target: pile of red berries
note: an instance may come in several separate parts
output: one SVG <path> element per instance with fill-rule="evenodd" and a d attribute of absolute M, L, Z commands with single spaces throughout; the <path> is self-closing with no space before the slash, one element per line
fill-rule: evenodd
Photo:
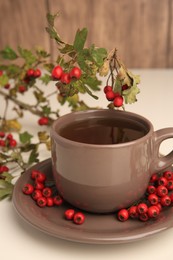
<path fill-rule="evenodd" d="M 120 221 L 125 221 L 129 219 L 129 218 L 134 219 L 138 219 L 142 221 L 148 221 L 146 220 L 157 218 L 162 210 L 165 208 L 173 205 L 173 172 L 171 171 L 165 171 L 161 174 L 153 174 L 151 178 L 148 186 L 143 198 L 137 203 L 136 203 L 127 209 L 122 209 L 118 211 L 117 216 Z"/>
<path fill-rule="evenodd" d="M 115 107 L 119 107 L 123 106 L 123 104 L 124 100 L 122 95 L 118 92 L 114 92 L 112 87 L 108 85 L 104 87 L 104 92 L 108 101 L 112 101 L 114 106 Z M 127 85 L 123 85 L 121 89 L 122 89 L 123 92 L 125 90 L 129 88 L 128 87 Z"/>
<path fill-rule="evenodd" d="M 24 194 L 29 195 L 30 195 L 33 200 L 35 201 L 38 206 L 42 208 L 45 207 L 60 206 L 62 205 L 64 201 L 63 199 L 58 193 L 54 183 L 51 182 L 46 180 L 46 176 L 43 172 L 36 170 L 32 170 L 31 173 L 31 177 L 32 183 L 27 183 L 23 186 L 22 190 Z M 81 212 L 77 212 L 76 213 L 74 209 L 68 209 L 64 212 L 64 216 L 66 220 L 72 220 L 76 224 L 81 224 L 85 221 L 85 217 L 83 213 Z"/>
<path fill-rule="evenodd" d="M 16 141 L 11 133 L 7 134 L 5 134 L 5 133 L 1 131 L 0 134 L 0 147 L 12 148 L 16 147 L 17 143 L 17 141 Z"/>
<path fill-rule="evenodd" d="M 69 71 L 71 72 L 64 72 L 62 67 L 59 65 L 58 65 L 54 67 L 52 71 L 52 78 L 55 80 L 57 80 L 64 84 L 68 84 L 70 83 L 72 79 L 78 79 L 80 78 L 82 73 L 80 68 L 76 67 L 74 67 Z"/>

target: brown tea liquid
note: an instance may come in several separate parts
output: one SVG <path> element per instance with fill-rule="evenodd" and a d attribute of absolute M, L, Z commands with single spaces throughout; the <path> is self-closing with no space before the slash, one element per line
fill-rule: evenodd
<path fill-rule="evenodd" d="M 75 122 L 65 127 L 60 130 L 59 134 L 63 137 L 70 140 L 82 143 L 95 144 L 101 144 L 99 145 L 108 144 L 115 144 L 129 142 L 140 138 L 146 135 L 147 131 L 145 127 L 140 124 L 136 122 L 124 122 L 120 120 L 96 118 L 91 119 L 87 120 L 83 120 L 76 122 Z"/>

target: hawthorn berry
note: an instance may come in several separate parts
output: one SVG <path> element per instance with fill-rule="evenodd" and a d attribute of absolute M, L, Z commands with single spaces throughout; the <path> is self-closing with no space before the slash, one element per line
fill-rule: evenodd
<path fill-rule="evenodd" d="M 38 124 L 42 126 L 43 125 L 48 125 L 49 121 L 49 118 L 47 117 L 42 117 L 38 120 Z"/>
<path fill-rule="evenodd" d="M 166 187 L 168 190 L 168 191 L 173 190 L 173 179 L 168 179 L 168 181 Z"/>
<path fill-rule="evenodd" d="M 113 91 L 111 86 L 108 85 L 104 87 L 104 91 L 105 95 L 108 91 Z"/>
<path fill-rule="evenodd" d="M 169 171 L 165 171 L 164 173 L 163 171 L 163 177 L 164 177 L 168 180 L 169 180 L 173 179 L 173 172 Z"/>
<path fill-rule="evenodd" d="M 129 217 L 133 218 L 137 218 L 139 214 L 138 214 L 137 210 L 137 206 L 131 206 L 129 209 Z"/>
<path fill-rule="evenodd" d="M 119 95 L 120 96 L 116 96 L 114 99 L 113 103 L 115 107 L 121 107 L 123 104 L 123 97 Z"/>
<path fill-rule="evenodd" d="M 107 91 L 106 93 L 106 97 L 108 101 L 113 101 L 115 97 L 115 95 L 113 91 Z"/>
<path fill-rule="evenodd" d="M 32 185 L 28 183 L 27 184 L 26 183 L 22 189 L 23 193 L 27 195 L 29 195 L 33 193 L 34 189 L 33 185 Z"/>
<path fill-rule="evenodd" d="M 70 74 L 69 72 L 70 78 L 74 78 L 79 79 L 81 77 L 81 73 L 82 73 L 80 68 L 76 67 L 73 67 L 70 72 Z"/>
<path fill-rule="evenodd" d="M 153 194 L 156 193 L 156 187 L 153 185 L 148 185 L 147 190 L 149 194 Z"/>
<path fill-rule="evenodd" d="M 42 183 L 46 180 L 46 175 L 42 172 L 37 171 L 37 173 L 35 177 L 36 181 Z"/>
<path fill-rule="evenodd" d="M 156 218 L 159 214 L 160 212 L 158 207 L 156 206 L 150 206 L 148 209 L 147 213 L 150 218 Z"/>
<path fill-rule="evenodd" d="M 169 206 L 171 204 L 171 200 L 170 196 L 166 195 L 162 197 L 161 196 L 160 202 L 162 206 Z"/>
<path fill-rule="evenodd" d="M 129 217 L 129 213 L 127 209 L 122 209 L 118 211 L 118 219 L 123 222 L 124 221 L 126 221 Z"/>
<path fill-rule="evenodd" d="M 0 131 L 0 138 L 4 138 L 5 137 L 5 133 L 2 131 Z"/>
<path fill-rule="evenodd" d="M 38 203 L 36 204 L 40 207 L 45 207 L 47 204 L 47 199 L 44 197 L 39 197 L 36 202 Z"/>
<path fill-rule="evenodd" d="M 5 147 L 6 145 L 5 141 L 4 140 L 0 140 L 0 145 L 1 147 Z"/>
<path fill-rule="evenodd" d="M 73 209 L 67 209 L 64 213 L 65 219 L 70 220 L 72 220 L 74 216 L 75 212 L 75 210 Z"/>
<path fill-rule="evenodd" d="M 47 198 L 52 196 L 52 191 L 50 187 L 47 187 L 43 188 L 42 192 L 43 196 Z"/>
<path fill-rule="evenodd" d="M 31 68 L 27 70 L 26 75 L 29 77 L 33 77 L 34 75 L 34 69 Z"/>
<path fill-rule="evenodd" d="M 31 196 L 32 196 L 33 199 L 36 200 L 41 197 L 42 197 L 42 193 L 41 190 L 35 189 L 34 190 Z"/>
<path fill-rule="evenodd" d="M 57 65 L 57 66 L 53 68 L 52 73 L 52 77 L 53 79 L 57 79 L 57 80 L 61 79 L 62 73 L 63 75 L 63 70 L 61 66 L 59 65 Z"/>
<path fill-rule="evenodd" d="M 139 203 L 137 206 L 137 210 L 139 214 L 143 214 L 147 212 L 148 208 L 148 207 L 146 203 Z"/>
<path fill-rule="evenodd" d="M 61 82 L 64 84 L 69 84 L 71 80 L 69 73 L 63 73 L 61 77 Z"/>
<path fill-rule="evenodd" d="M 46 198 L 47 200 L 47 204 L 46 204 L 48 207 L 52 207 L 54 205 L 54 201 L 52 197 L 48 197 Z"/>
<path fill-rule="evenodd" d="M 158 180 L 158 176 L 155 172 L 154 175 L 153 173 L 150 179 L 150 183 L 154 183 Z"/>
<path fill-rule="evenodd" d="M 149 217 L 147 213 L 143 213 L 139 215 L 139 218 L 140 220 L 145 222 L 146 221 L 150 218 Z"/>
<path fill-rule="evenodd" d="M 9 89 L 10 88 L 10 84 L 8 82 L 4 87 L 5 89 Z"/>
<path fill-rule="evenodd" d="M 3 74 L 3 71 L 1 69 L 0 71 L 0 76 L 4 75 Z"/>
<path fill-rule="evenodd" d="M 158 196 L 155 194 L 150 194 L 148 197 L 148 201 L 152 204 L 150 205 L 154 205 L 158 204 L 159 200 Z"/>
<path fill-rule="evenodd" d="M 122 86 L 122 91 L 126 90 L 130 87 L 126 84 Z"/>
<path fill-rule="evenodd" d="M 162 185 L 166 186 L 168 182 L 168 181 L 165 177 L 161 176 L 163 177 L 158 178 L 158 185 Z"/>
<path fill-rule="evenodd" d="M 45 186 L 44 185 L 42 182 L 36 181 L 35 180 L 34 187 L 34 188 L 39 190 L 43 190 Z"/>
<path fill-rule="evenodd" d="M 9 170 L 9 168 L 5 165 L 0 165 L 0 174 L 2 174 L 4 172 L 8 172 Z"/>
<path fill-rule="evenodd" d="M 32 170 L 31 173 L 31 177 L 32 179 L 36 179 L 37 174 L 41 172 L 37 170 Z"/>
<path fill-rule="evenodd" d="M 165 186 L 161 185 L 159 185 L 156 189 L 156 194 L 160 197 L 162 197 L 168 194 L 168 190 Z"/>
<path fill-rule="evenodd" d="M 57 206 L 60 206 L 63 202 L 63 200 L 61 196 L 59 195 L 55 195 L 57 196 L 53 197 L 54 204 Z"/>
<path fill-rule="evenodd" d="M 35 71 L 34 69 L 34 74 L 32 75 L 36 78 L 40 77 L 41 76 L 41 72 L 40 69 L 36 69 Z"/>
<path fill-rule="evenodd" d="M 18 142 L 14 139 L 10 139 L 12 140 L 9 140 L 9 146 L 12 147 L 16 147 L 17 143 Z"/>
<path fill-rule="evenodd" d="M 76 213 L 75 213 L 73 218 L 73 222 L 78 225 L 83 224 L 85 220 L 85 216 L 82 212 L 78 212 Z"/>
<path fill-rule="evenodd" d="M 18 91 L 21 93 L 23 93 L 27 91 L 27 90 L 26 86 L 22 85 L 21 84 L 18 88 Z"/>
<path fill-rule="evenodd" d="M 13 136 L 10 132 L 8 135 L 7 133 L 6 139 L 11 140 L 13 139 Z"/>

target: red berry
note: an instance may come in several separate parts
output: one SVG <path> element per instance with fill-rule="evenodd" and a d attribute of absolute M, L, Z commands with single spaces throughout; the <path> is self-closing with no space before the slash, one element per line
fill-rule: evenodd
<path fill-rule="evenodd" d="M 164 173 L 163 171 L 163 177 L 164 177 L 168 180 L 169 180 L 173 179 L 173 172 L 169 171 L 165 171 Z"/>
<path fill-rule="evenodd" d="M 26 183 L 22 189 L 23 193 L 27 195 L 29 195 L 33 193 L 34 189 L 33 185 L 32 185 L 28 183 L 27 184 Z"/>
<path fill-rule="evenodd" d="M 10 88 L 10 84 L 8 82 L 4 87 L 5 89 L 9 89 Z"/>
<path fill-rule="evenodd" d="M 166 187 L 169 191 L 172 190 L 173 190 L 173 180 L 168 179 L 168 183 L 167 183 Z"/>
<path fill-rule="evenodd" d="M 42 197 L 42 193 L 41 190 L 35 189 L 32 194 L 32 198 L 35 200 L 36 200 L 41 197 Z"/>
<path fill-rule="evenodd" d="M 74 223 L 79 225 L 84 223 L 85 219 L 85 215 L 81 212 L 77 212 L 76 214 L 75 212 L 73 219 Z"/>
<path fill-rule="evenodd" d="M 0 140 L 0 146 L 5 147 L 6 145 L 5 141 L 4 140 Z"/>
<path fill-rule="evenodd" d="M 67 209 L 64 214 L 64 215 L 67 220 L 72 220 L 74 216 L 75 212 L 75 210 L 73 209 Z"/>
<path fill-rule="evenodd" d="M 0 76 L 4 75 L 3 74 L 3 71 L 1 69 L 0 71 Z"/>
<path fill-rule="evenodd" d="M 159 200 L 158 196 L 155 194 L 150 194 L 148 197 L 148 201 L 153 205 L 154 205 L 158 204 Z"/>
<path fill-rule="evenodd" d="M 65 84 L 69 84 L 71 80 L 69 73 L 63 73 L 61 77 L 61 82 Z"/>
<path fill-rule="evenodd" d="M 104 91 L 105 95 L 108 91 L 113 91 L 111 86 L 108 85 L 104 87 Z"/>
<path fill-rule="evenodd" d="M 26 75 L 29 77 L 33 77 L 34 75 L 34 69 L 31 68 L 27 70 Z"/>
<path fill-rule="evenodd" d="M 38 190 L 43 190 L 45 186 L 44 185 L 42 182 L 36 181 L 34 184 L 34 188 Z"/>
<path fill-rule="evenodd" d="M 118 211 L 118 219 L 123 222 L 124 221 L 126 221 L 129 217 L 129 213 L 127 209 L 122 209 Z"/>
<path fill-rule="evenodd" d="M 172 192 L 169 196 L 171 200 L 171 203 L 173 203 L 173 194 Z"/>
<path fill-rule="evenodd" d="M 153 183 L 154 183 L 158 180 L 158 176 L 155 172 L 154 175 L 153 173 L 150 179 L 150 182 Z"/>
<path fill-rule="evenodd" d="M 113 102 L 115 107 L 121 107 L 123 104 L 123 97 L 119 95 L 120 96 L 116 96 Z"/>
<path fill-rule="evenodd" d="M 40 207 L 45 207 L 47 204 L 47 199 L 44 197 L 39 197 L 36 202 L 38 203 L 36 204 Z"/>
<path fill-rule="evenodd" d="M 160 202 L 162 206 L 169 206 L 171 204 L 171 200 L 170 196 L 166 195 L 162 197 L 161 196 Z"/>
<path fill-rule="evenodd" d="M 158 178 L 158 185 L 161 185 L 166 186 L 168 182 L 168 181 L 165 177 L 162 177 Z"/>
<path fill-rule="evenodd" d="M 47 117 L 42 117 L 38 120 L 38 124 L 41 125 L 48 125 L 49 121 L 49 118 Z"/>
<path fill-rule="evenodd" d="M 23 93 L 27 91 L 27 90 L 26 86 L 22 85 L 21 84 L 18 88 L 18 91 L 21 93 Z"/>
<path fill-rule="evenodd" d="M 122 86 L 122 91 L 127 90 L 129 87 L 127 84 Z"/>
<path fill-rule="evenodd" d="M 41 172 L 37 170 L 32 170 L 31 173 L 31 177 L 32 179 L 36 179 L 37 174 Z"/>
<path fill-rule="evenodd" d="M 149 217 L 147 213 L 143 213 L 139 215 L 139 218 L 140 220 L 145 222 L 146 221 L 150 218 Z"/>
<path fill-rule="evenodd" d="M 36 78 L 40 77 L 41 76 L 41 72 L 40 69 L 36 69 L 34 72 L 33 76 Z"/>
<path fill-rule="evenodd" d="M 57 65 L 57 66 L 53 68 L 52 73 L 52 77 L 55 79 L 59 80 L 61 77 L 63 73 L 63 70 L 61 66 Z"/>
<path fill-rule="evenodd" d="M 11 140 L 13 139 L 13 136 L 10 132 L 6 137 L 6 139 Z"/>
<path fill-rule="evenodd" d="M 18 142 L 14 139 L 10 139 L 12 140 L 9 140 L 9 146 L 12 147 L 16 147 L 17 143 Z"/>
<path fill-rule="evenodd" d="M 106 93 L 106 97 L 108 101 L 113 101 L 115 97 L 115 95 L 113 91 L 107 91 Z"/>
<path fill-rule="evenodd" d="M 162 209 L 162 205 L 159 203 L 155 205 L 159 210 L 160 212 Z"/>
<path fill-rule="evenodd" d="M 63 200 L 61 196 L 60 195 L 56 195 L 53 199 L 55 205 L 60 206 L 63 202 Z"/>
<path fill-rule="evenodd" d="M 129 216 L 132 218 L 137 218 L 139 214 L 138 214 L 137 210 L 137 206 L 131 206 L 129 209 Z"/>
<path fill-rule="evenodd" d="M 81 69 L 77 67 L 75 67 L 71 69 L 70 73 L 70 77 L 73 78 L 79 79 L 81 76 Z"/>
<path fill-rule="evenodd" d="M 5 137 L 5 133 L 1 131 L 0 132 L 0 138 L 4 138 Z"/>
<path fill-rule="evenodd" d="M 47 198 L 52 196 L 52 191 L 50 187 L 45 187 L 42 191 L 43 196 Z"/>
<path fill-rule="evenodd" d="M 52 206 L 54 205 L 54 202 L 52 197 L 47 197 L 47 206 L 51 207 Z"/>
<path fill-rule="evenodd" d="M 139 214 L 142 214 L 147 212 L 148 208 L 147 204 L 145 203 L 139 203 L 137 206 L 137 210 Z"/>
<path fill-rule="evenodd" d="M 46 179 L 46 175 L 43 173 L 38 171 L 35 178 L 37 182 L 43 183 Z"/>
<path fill-rule="evenodd" d="M 8 172 L 9 170 L 9 168 L 5 165 L 0 165 L 0 174 L 2 174 L 4 172 Z"/>
<path fill-rule="evenodd" d="M 154 194 L 156 191 L 156 187 L 152 185 L 149 185 L 147 188 L 148 193 L 150 194 Z"/>
<path fill-rule="evenodd" d="M 161 185 L 159 185 L 156 189 L 156 194 L 160 197 L 162 197 L 168 194 L 168 190 L 165 186 Z"/>
<path fill-rule="evenodd" d="M 157 206 L 151 206 L 148 208 L 148 212 L 147 213 L 150 218 L 156 218 L 159 214 L 160 212 Z"/>

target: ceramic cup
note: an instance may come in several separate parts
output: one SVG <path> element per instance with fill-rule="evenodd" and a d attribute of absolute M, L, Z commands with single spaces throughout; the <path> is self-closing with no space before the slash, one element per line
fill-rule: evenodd
<path fill-rule="evenodd" d="M 59 193 L 68 202 L 74 206 L 90 212 L 101 213 L 106 213 L 113 212 L 123 207 L 128 207 L 143 196 L 147 187 L 150 178 L 153 173 L 161 171 L 173 163 L 173 151 L 164 156 L 160 156 L 159 151 L 160 144 L 165 140 L 169 138 L 173 138 L 173 128 L 165 128 L 154 132 L 152 123 L 145 118 L 137 114 L 128 112 L 106 109 L 99 110 L 91 110 L 80 112 L 74 112 L 63 116 L 56 120 L 51 127 L 52 151 L 52 155 L 53 173 Z M 95 123 L 97 128 L 92 128 Z"/>

